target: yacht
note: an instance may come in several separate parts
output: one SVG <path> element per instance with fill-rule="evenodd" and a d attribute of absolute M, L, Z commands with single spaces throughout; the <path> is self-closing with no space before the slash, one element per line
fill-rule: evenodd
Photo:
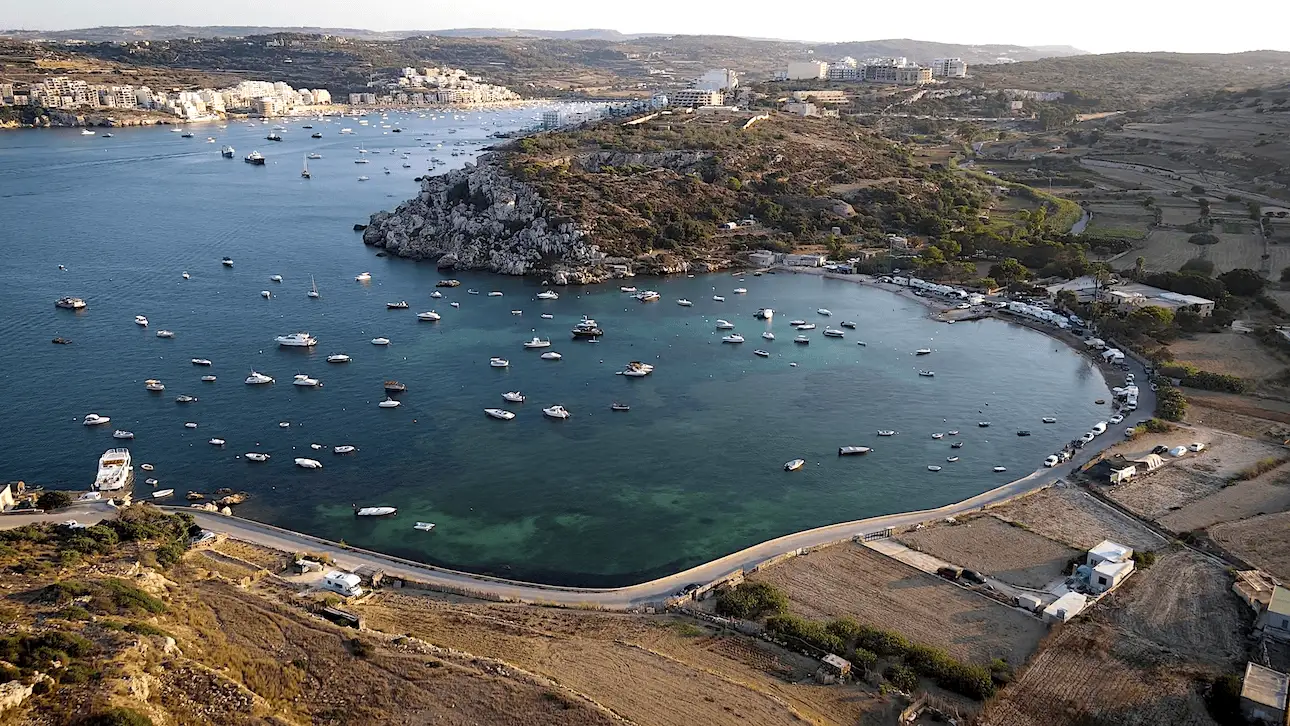
<path fill-rule="evenodd" d="M 390 344 L 390 340 L 387 338 L 381 337 L 377 337 L 370 340 L 371 344 L 378 346 L 386 346 Z"/>
<path fill-rule="evenodd" d="M 393 302 L 386 302 L 387 309 L 409 309 L 409 304 L 404 299 L 403 301 Z"/>
<path fill-rule="evenodd" d="M 821 309 L 817 309 L 817 314 L 825 316 L 831 316 L 832 314 L 830 310 L 823 308 L 819 308 Z"/>
<path fill-rule="evenodd" d="M 271 132 L 266 136 L 266 140 L 280 142 L 283 140 L 282 136 L 275 132 Z"/>
<path fill-rule="evenodd" d="M 559 360 L 563 357 L 559 352 L 549 351 L 541 354 L 541 359 L 548 360 Z"/>
<path fill-rule="evenodd" d="M 853 455 L 862 455 L 868 453 L 872 450 L 870 447 L 858 446 L 841 446 L 838 451 L 838 456 Z"/>
<path fill-rule="evenodd" d="M 193 403 L 198 401 L 198 397 L 189 395 L 181 395 L 175 398 L 175 402 L 182 404 Z"/>
<path fill-rule="evenodd" d="M 280 274 L 275 274 L 270 276 L 270 281 L 280 283 L 284 280 Z"/>
<path fill-rule="evenodd" d="M 489 297 L 502 297 L 503 295 L 504 294 L 500 291 L 490 291 L 488 294 Z"/>
<path fill-rule="evenodd" d="M 200 380 L 203 382 L 215 382 L 218 378 L 214 375 L 203 375 Z"/>
<path fill-rule="evenodd" d="M 156 332 L 156 337 L 161 338 L 174 338 L 175 336 L 174 332 L 167 330 L 163 329 Z"/>
<path fill-rule="evenodd" d="M 191 364 L 199 366 L 211 366 L 213 362 L 208 359 L 200 358 L 194 358 L 190 360 Z"/>
<path fill-rule="evenodd" d="M 259 452 L 249 452 L 243 455 L 248 460 L 254 462 L 263 462 L 272 457 L 268 454 Z"/>
<path fill-rule="evenodd" d="M 627 293 L 636 293 L 638 289 L 634 286 L 620 286 L 620 292 Z"/>
<path fill-rule="evenodd" d="M 91 489 L 97 491 L 114 491 L 123 489 L 133 481 L 133 469 L 131 465 L 131 456 L 129 450 L 125 448 L 115 448 L 107 451 L 100 457 L 95 482 Z"/>
<path fill-rule="evenodd" d="M 244 162 L 258 166 L 265 166 L 265 157 L 257 151 L 253 151 L 244 158 Z"/>
<path fill-rule="evenodd" d="M 760 349 L 756 349 L 758 350 L 754 350 L 754 354 L 760 357 L 769 357 L 770 355 L 768 352 Z"/>
<path fill-rule="evenodd" d="M 198 428 L 198 423 L 194 422 L 186 422 L 183 427 L 190 429 L 194 429 Z"/>
<path fill-rule="evenodd" d="M 63 297 L 56 301 L 55 305 L 59 308 L 78 310 L 86 308 L 87 304 L 83 299 L 74 297 Z"/>
<path fill-rule="evenodd" d="M 345 455 L 353 453 L 357 451 L 357 447 L 352 445 L 339 445 L 333 447 L 333 453 L 339 455 Z"/>
<path fill-rule="evenodd" d="M 844 331 L 838 329 L 834 329 L 827 327 L 823 332 L 824 337 L 840 338 L 844 337 Z"/>
<path fill-rule="evenodd" d="M 594 319 L 591 319 L 584 315 L 581 321 L 572 330 L 572 335 L 576 338 L 590 338 L 594 339 L 603 335 L 603 330 L 599 327 Z"/>
<path fill-rule="evenodd" d="M 649 375 L 654 370 L 654 366 L 637 361 L 631 361 L 620 374 L 629 377 L 643 377 Z"/>
<path fill-rule="evenodd" d="M 135 438 L 135 436 L 133 432 L 118 429 L 113 432 L 113 438 L 125 440 L 131 440 Z"/>
<path fill-rule="evenodd" d="M 761 335 L 764 339 L 773 341 L 775 339 L 775 335 L 769 331 L 764 331 Z"/>
<path fill-rule="evenodd" d="M 738 334 L 732 334 L 722 337 L 722 343 L 732 343 L 736 344 L 744 342 L 744 338 Z"/>
<path fill-rule="evenodd" d="M 346 354 L 340 353 L 327 355 L 326 362 L 331 363 L 347 363 L 351 361 L 351 357 Z"/>
<path fill-rule="evenodd" d="M 434 523 L 426 522 L 416 522 L 414 529 L 421 531 L 432 531 L 436 526 Z"/>
<path fill-rule="evenodd" d="M 982 422 L 978 422 L 978 427 L 983 428 L 989 427 L 990 426 L 990 422 L 986 421 L 980 421 Z"/>
<path fill-rule="evenodd" d="M 371 280 L 372 276 L 370 272 L 362 272 L 354 278 L 356 282 L 367 282 Z"/>
<path fill-rule="evenodd" d="M 235 149 L 230 146 L 226 145 L 221 148 L 221 155 L 223 158 L 230 159 L 234 158 L 235 153 Z"/>
<path fill-rule="evenodd" d="M 893 430 L 879 430 L 877 433 L 878 436 L 883 437 L 890 437 L 896 435 L 896 432 Z"/>
<path fill-rule="evenodd" d="M 653 291 L 643 291 L 634 296 L 636 299 L 642 302 L 653 302 L 658 301 L 661 297 L 660 293 Z"/>
<path fill-rule="evenodd" d="M 221 259 L 221 264 L 226 267 L 233 267 L 233 262 L 232 258 L 226 256 Z"/>
<path fill-rule="evenodd" d="M 732 323 L 723 319 L 718 319 L 716 322 L 715 328 L 719 330 L 725 330 L 734 329 L 735 325 Z"/>
<path fill-rule="evenodd" d="M 391 398 L 387 396 L 386 399 L 378 403 L 378 407 L 385 408 L 398 408 L 401 404 L 400 402 Z"/>
<path fill-rule="evenodd" d="M 321 139 L 323 136 L 321 132 L 313 132 L 315 133 L 311 134 L 311 138 L 316 139 Z"/>
<path fill-rule="evenodd" d="M 293 385 L 304 387 L 318 387 L 322 385 L 319 380 L 308 376 L 307 374 L 298 374 L 294 376 Z"/>
<path fill-rule="evenodd" d="M 136 315 L 134 319 L 135 323 L 143 327 L 147 327 L 149 323 L 148 319 L 142 315 Z"/>
<path fill-rule="evenodd" d="M 785 463 L 783 467 L 785 471 L 795 471 L 800 469 L 805 465 L 805 460 L 798 458 Z"/>
<path fill-rule="evenodd" d="M 303 167 L 300 175 L 302 178 L 309 179 L 311 178 L 311 174 L 308 167 L 307 160 L 308 162 L 308 157 L 306 157 L 303 162 Z"/>
<path fill-rule="evenodd" d="M 316 282 L 311 275 L 311 289 L 307 292 L 307 296 L 311 298 L 319 298 L 320 294 L 316 286 Z"/>
<path fill-rule="evenodd" d="M 110 417 L 102 416 L 96 413 L 90 413 L 85 416 L 82 422 L 84 426 L 93 426 L 106 424 L 111 421 Z"/>
<path fill-rule="evenodd" d="M 935 433 L 931 434 L 931 439 L 938 440 L 943 439 L 945 435 L 944 433 Z"/>
<path fill-rule="evenodd" d="M 924 377 L 934 377 L 935 375 L 934 371 L 919 370 L 917 375 Z"/>
<path fill-rule="evenodd" d="M 268 375 L 262 374 L 252 370 L 249 376 L 245 379 L 245 383 L 251 385 L 266 384 L 273 383 L 274 379 Z"/>
<path fill-rule="evenodd" d="M 919 356 L 931 354 L 932 350 L 924 348 L 919 350 L 915 351 L 915 355 Z"/>
<path fill-rule="evenodd" d="M 209 445 L 217 446 L 221 447 L 225 445 L 226 441 L 221 438 L 212 438 L 208 440 Z"/>
<path fill-rule="evenodd" d="M 502 394 L 505 401 L 516 403 L 521 403 L 525 401 L 525 397 L 520 391 L 513 391 Z"/>
<path fill-rule="evenodd" d="M 190 279 L 190 275 L 188 272 L 184 271 L 182 274 L 182 278 L 186 280 Z"/>
<path fill-rule="evenodd" d="M 690 300 L 683 298 L 676 300 L 676 302 L 679 306 L 688 307 L 694 306 Z"/>
<path fill-rule="evenodd" d="M 390 506 L 377 506 L 375 507 L 368 507 L 360 508 L 355 510 L 355 515 L 361 517 L 380 517 L 391 516 L 397 513 L 397 508 Z"/>
<path fill-rule="evenodd" d="M 794 338 L 794 343 L 799 344 L 809 344 L 810 340 L 807 336 L 803 335 L 799 335 Z"/>
<path fill-rule="evenodd" d="M 562 420 L 570 417 L 572 415 L 562 406 L 558 404 L 542 409 L 544 415 L 548 417 Z"/>
<path fill-rule="evenodd" d="M 363 176 L 359 176 L 357 180 L 361 182 L 368 181 L 369 177 L 364 175 Z"/>
<path fill-rule="evenodd" d="M 442 318 L 436 311 L 425 311 L 417 314 L 417 318 L 422 321 L 438 321 Z"/>
<path fill-rule="evenodd" d="M 550 290 L 539 292 L 536 296 L 537 299 L 548 300 L 555 300 L 559 298 L 559 294 L 554 291 Z"/>
<path fill-rule="evenodd" d="M 436 290 L 430 294 L 431 299 L 432 298 L 438 299 L 443 297 L 443 295 L 440 291 Z"/>
<path fill-rule="evenodd" d="M 758 319 L 767 320 L 772 320 L 774 313 L 773 309 L 767 308 L 761 308 L 755 313 L 754 317 Z"/>
<path fill-rule="evenodd" d="M 725 298 L 722 296 L 714 295 L 712 299 L 715 301 L 720 302 L 724 302 Z"/>
<path fill-rule="evenodd" d="M 483 410 L 487 415 L 493 418 L 503 420 L 510 420 L 515 418 L 515 414 L 512 412 L 504 409 L 496 408 L 487 408 Z"/>
<path fill-rule="evenodd" d="M 992 470 L 993 472 L 998 473 L 1006 472 L 1007 471 L 1006 467 L 1002 466 L 995 466 Z"/>
<path fill-rule="evenodd" d="M 529 341 L 523 344 L 526 349 L 549 348 L 551 344 L 550 340 L 544 340 L 535 336 Z"/>
<path fill-rule="evenodd" d="M 276 336 L 275 340 L 280 346 L 289 347 L 310 347 L 317 344 L 317 339 L 312 336 L 307 332 L 298 332 L 290 334 Z"/>
<path fill-rule="evenodd" d="M 748 292 L 747 289 L 743 288 L 736 288 L 733 290 L 734 294 L 745 294 Z"/>
<path fill-rule="evenodd" d="M 450 303 L 450 307 L 456 308 L 460 308 L 460 303 L 455 301 Z"/>
<path fill-rule="evenodd" d="M 320 469 L 324 467 L 321 462 L 317 460 L 301 457 L 294 458 L 295 465 L 301 468 L 310 469 Z"/>
<path fill-rule="evenodd" d="M 814 330 L 817 326 L 813 323 L 804 323 L 795 327 L 799 331 L 810 330 Z"/>
<path fill-rule="evenodd" d="M 545 313 L 540 316 L 543 319 L 553 319 L 555 315 L 547 313 Z"/>
<path fill-rule="evenodd" d="M 149 379 L 145 381 L 145 389 L 152 392 L 161 392 L 165 390 L 164 384 L 160 381 L 156 379 Z"/>
<path fill-rule="evenodd" d="M 499 368 L 505 368 L 509 366 L 509 362 L 505 359 L 498 357 L 491 357 L 490 360 L 490 367 Z"/>

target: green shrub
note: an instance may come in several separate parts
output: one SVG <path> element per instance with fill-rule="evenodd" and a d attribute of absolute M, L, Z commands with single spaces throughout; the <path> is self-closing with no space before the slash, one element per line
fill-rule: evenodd
<path fill-rule="evenodd" d="M 21 677 L 21 672 L 17 668 L 7 664 L 0 663 L 0 684 L 16 680 Z"/>
<path fill-rule="evenodd" d="M 72 496 L 66 492 L 58 491 L 46 491 L 38 495 L 36 501 L 36 507 L 48 511 L 53 511 L 66 508 L 72 503 Z"/>
<path fill-rule="evenodd" d="M 859 636 L 857 645 L 871 651 L 881 656 L 888 657 L 903 655 L 910 647 L 909 643 L 901 634 L 890 631 L 870 628 L 866 628 Z"/>
<path fill-rule="evenodd" d="M 166 607 L 163 601 L 120 579 L 112 578 L 104 580 L 103 585 L 115 606 L 128 610 L 141 610 L 155 614 L 165 612 Z"/>
<path fill-rule="evenodd" d="M 921 645 L 915 645 L 908 647 L 903 661 L 915 672 L 934 681 L 942 687 L 978 700 L 983 700 L 994 694 L 995 687 L 990 671 L 980 666 L 961 663 L 942 650 L 933 647 Z"/>
<path fill-rule="evenodd" d="M 777 615 L 787 610 L 788 602 L 786 595 L 773 585 L 763 582 L 744 582 L 732 588 L 724 588 L 717 593 L 716 609 L 719 614 L 744 619 L 754 619 L 766 615 Z"/>
<path fill-rule="evenodd" d="M 350 640 L 350 651 L 356 658 L 367 659 L 372 653 L 372 647 L 368 642 L 359 638 L 354 638 Z"/>
<path fill-rule="evenodd" d="M 130 709 L 118 707 L 110 707 L 83 718 L 76 722 L 77 726 L 153 726 L 153 721 L 146 715 Z"/>
<path fill-rule="evenodd" d="M 1185 418 L 1187 407 L 1187 401 L 1181 392 L 1169 385 L 1165 385 L 1160 387 L 1156 393 L 1156 417 L 1168 421 L 1181 421 Z"/>
<path fill-rule="evenodd" d="M 1230 481 L 1234 482 L 1247 480 L 1255 478 L 1276 468 L 1290 460 L 1290 458 L 1284 457 L 1266 457 L 1245 468 L 1241 469 L 1230 477 Z"/>
<path fill-rule="evenodd" d="M 766 625 L 767 631 L 788 640 L 797 640 L 819 650 L 842 656 L 846 655 L 846 641 L 829 631 L 828 623 L 808 620 L 795 615 L 774 615 L 768 619 Z"/>
<path fill-rule="evenodd" d="M 84 683 L 101 678 L 101 673 L 87 664 L 78 662 L 73 662 L 60 670 L 57 674 L 57 679 L 60 684 L 77 684 Z"/>
<path fill-rule="evenodd" d="M 1131 557 L 1137 569 L 1145 569 L 1149 568 L 1155 563 L 1157 556 L 1155 552 L 1149 551 L 1135 551 Z"/>
<path fill-rule="evenodd" d="M 876 665 L 878 658 L 877 654 L 872 651 L 857 647 L 850 657 L 853 667 L 864 673 L 872 672 Z"/>
<path fill-rule="evenodd" d="M 157 562 L 163 569 L 167 569 L 181 560 L 184 554 L 187 550 L 187 546 L 183 543 L 178 541 L 171 541 L 159 547 L 155 552 Z"/>
<path fill-rule="evenodd" d="M 149 623 L 141 622 L 132 622 L 124 626 L 125 631 L 139 635 L 150 636 L 169 637 L 173 637 L 170 633 Z"/>
<path fill-rule="evenodd" d="M 83 607 L 73 605 L 65 608 L 59 613 L 59 617 L 67 620 L 82 621 L 91 619 L 91 614 Z"/>
<path fill-rule="evenodd" d="M 890 664 L 883 672 L 884 679 L 897 689 L 907 693 L 912 693 L 918 688 L 918 676 L 909 668 L 903 665 L 897 664 Z"/>

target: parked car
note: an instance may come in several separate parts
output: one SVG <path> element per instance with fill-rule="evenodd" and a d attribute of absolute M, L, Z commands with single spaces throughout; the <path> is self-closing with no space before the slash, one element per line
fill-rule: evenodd
<path fill-rule="evenodd" d="M 1109 423 L 1113 425 L 1121 423 L 1124 419 L 1124 415 L 1116 414 L 1108 419 Z"/>
<path fill-rule="evenodd" d="M 959 568 L 952 566 L 941 566 L 937 571 L 938 575 L 948 580 L 957 581 L 962 573 L 963 572 Z"/>
<path fill-rule="evenodd" d="M 1169 447 L 1163 445 L 1159 445 L 1154 447 L 1151 451 L 1152 454 L 1162 455 L 1168 453 Z"/>
<path fill-rule="evenodd" d="M 966 580 L 975 584 L 984 584 L 986 581 L 983 575 L 974 570 L 968 569 L 964 569 L 962 572 L 962 579 Z"/>
<path fill-rule="evenodd" d="M 1195 442 L 1188 445 L 1188 450 L 1192 452 L 1199 452 L 1203 451 L 1207 447 L 1204 443 L 1199 442 Z"/>

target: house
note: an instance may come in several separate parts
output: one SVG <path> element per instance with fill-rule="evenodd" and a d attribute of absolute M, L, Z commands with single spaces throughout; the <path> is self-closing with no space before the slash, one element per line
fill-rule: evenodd
<path fill-rule="evenodd" d="M 1240 705 L 1243 715 L 1252 722 L 1271 724 L 1285 724 L 1287 715 L 1287 694 L 1290 689 L 1290 676 L 1249 661 L 1244 676 L 1240 697 Z"/>
<path fill-rule="evenodd" d="M 1043 620 L 1047 623 L 1066 622 L 1076 616 L 1087 606 L 1088 598 L 1080 593 L 1068 592 L 1043 609 Z"/>
<path fill-rule="evenodd" d="M 1244 570 L 1235 572 L 1235 580 L 1232 587 L 1233 591 L 1257 614 L 1266 609 L 1270 602 L 1275 585 L 1269 575 L 1259 570 Z"/>
<path fill-rule="evenodd" d="M 757 267 L 768 267 L 775 263 L 775 253 L 767 251 L 759 251 L 750 253 L 748 257 L 751 264 Z"/>
<path fill-rule="evenodd" d="M 826 261 L 826 256 L 822 255 L 800 254 L 786 254 L 784 257 L 784 264 L 790 266 L 819 267 L 823 266 Z"/>
<path fill-rule="evenodd" d="M 1108 540 L 1103 540 L 1087 552 L 1086 563 L 1089 567 L 1094 567 L 1105 562 L 1117 563 L 1132 559 L 1133 550 L 1127 547 Z"/>
<path fill-rule="evenodd" d="M 1089 586 L 1095 593 L 1099 594 L 1107 592 L 1121 584 L 1134 570 L 1134 562 L 1130 559 L 1119 562 L 1103 562 L 1094 566 L 1089 578 Z"/>
<path fill-rule="evenodd" d="M 849 676 L 851 669 L 851 662 L 831 653 L 825 655 L 821 660 L 821 664 L 815 674 L 817 682 L 824 683 L 833 683 Z"/>
<path fill-rule="evenodd" d="M 11 482 L 7 482 L 0 486 L 0 512 L 16 506 L 19 497 L 23 496 L 25 492 L 25 483 L 21 481 L 15 481 Z"/>
<path fill-rule="evenodd" d="M 361 581 L 358 575 L 333 570 L 325 574 L 322 584 L 323 588 L 348 597 L 361 595 L 362 591 L 359 585 Z"/>
<path fill-rule="evenodd" d="M 1284 641 L 1290 641 L 1290 591 L 1276 584 L 1273 589 L 1272 595 L 1267 607 L 1259 616 L 1256 622 L 1256 629 L 1261 628 L 1264 636 Z"/>

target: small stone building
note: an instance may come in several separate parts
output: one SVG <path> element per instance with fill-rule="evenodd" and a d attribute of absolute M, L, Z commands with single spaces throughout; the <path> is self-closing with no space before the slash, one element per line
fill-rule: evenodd
<path fill-rule="evenodd" d="M 1283 641 L 1290 641 L 1290 591 L 1280 586 L 1274 586 L 1271 599 L 1267 607 L 1259 616 L 1256 622 L 1256 628 L 1261 629 L 1264 636 Z"/>
<path fill-rule="evenodd" d="M 833 654 L 826 654 L 821 660 L 821 664 L 815 674 L 816 680 L 821 683 L 833 683 L 845 679 L 851 674 L 851 662 Z"/>
<path fill-rule="evenodd" d="M 1247 666 L 1243 680 L 1240 701 L 1241 710 L 1245 717 L 1255 723 L 1275 724 L 1279 726 L 1287 723 L 1287 695 L 1290 690 L 1290 676 L 1250 662 Z"/>

